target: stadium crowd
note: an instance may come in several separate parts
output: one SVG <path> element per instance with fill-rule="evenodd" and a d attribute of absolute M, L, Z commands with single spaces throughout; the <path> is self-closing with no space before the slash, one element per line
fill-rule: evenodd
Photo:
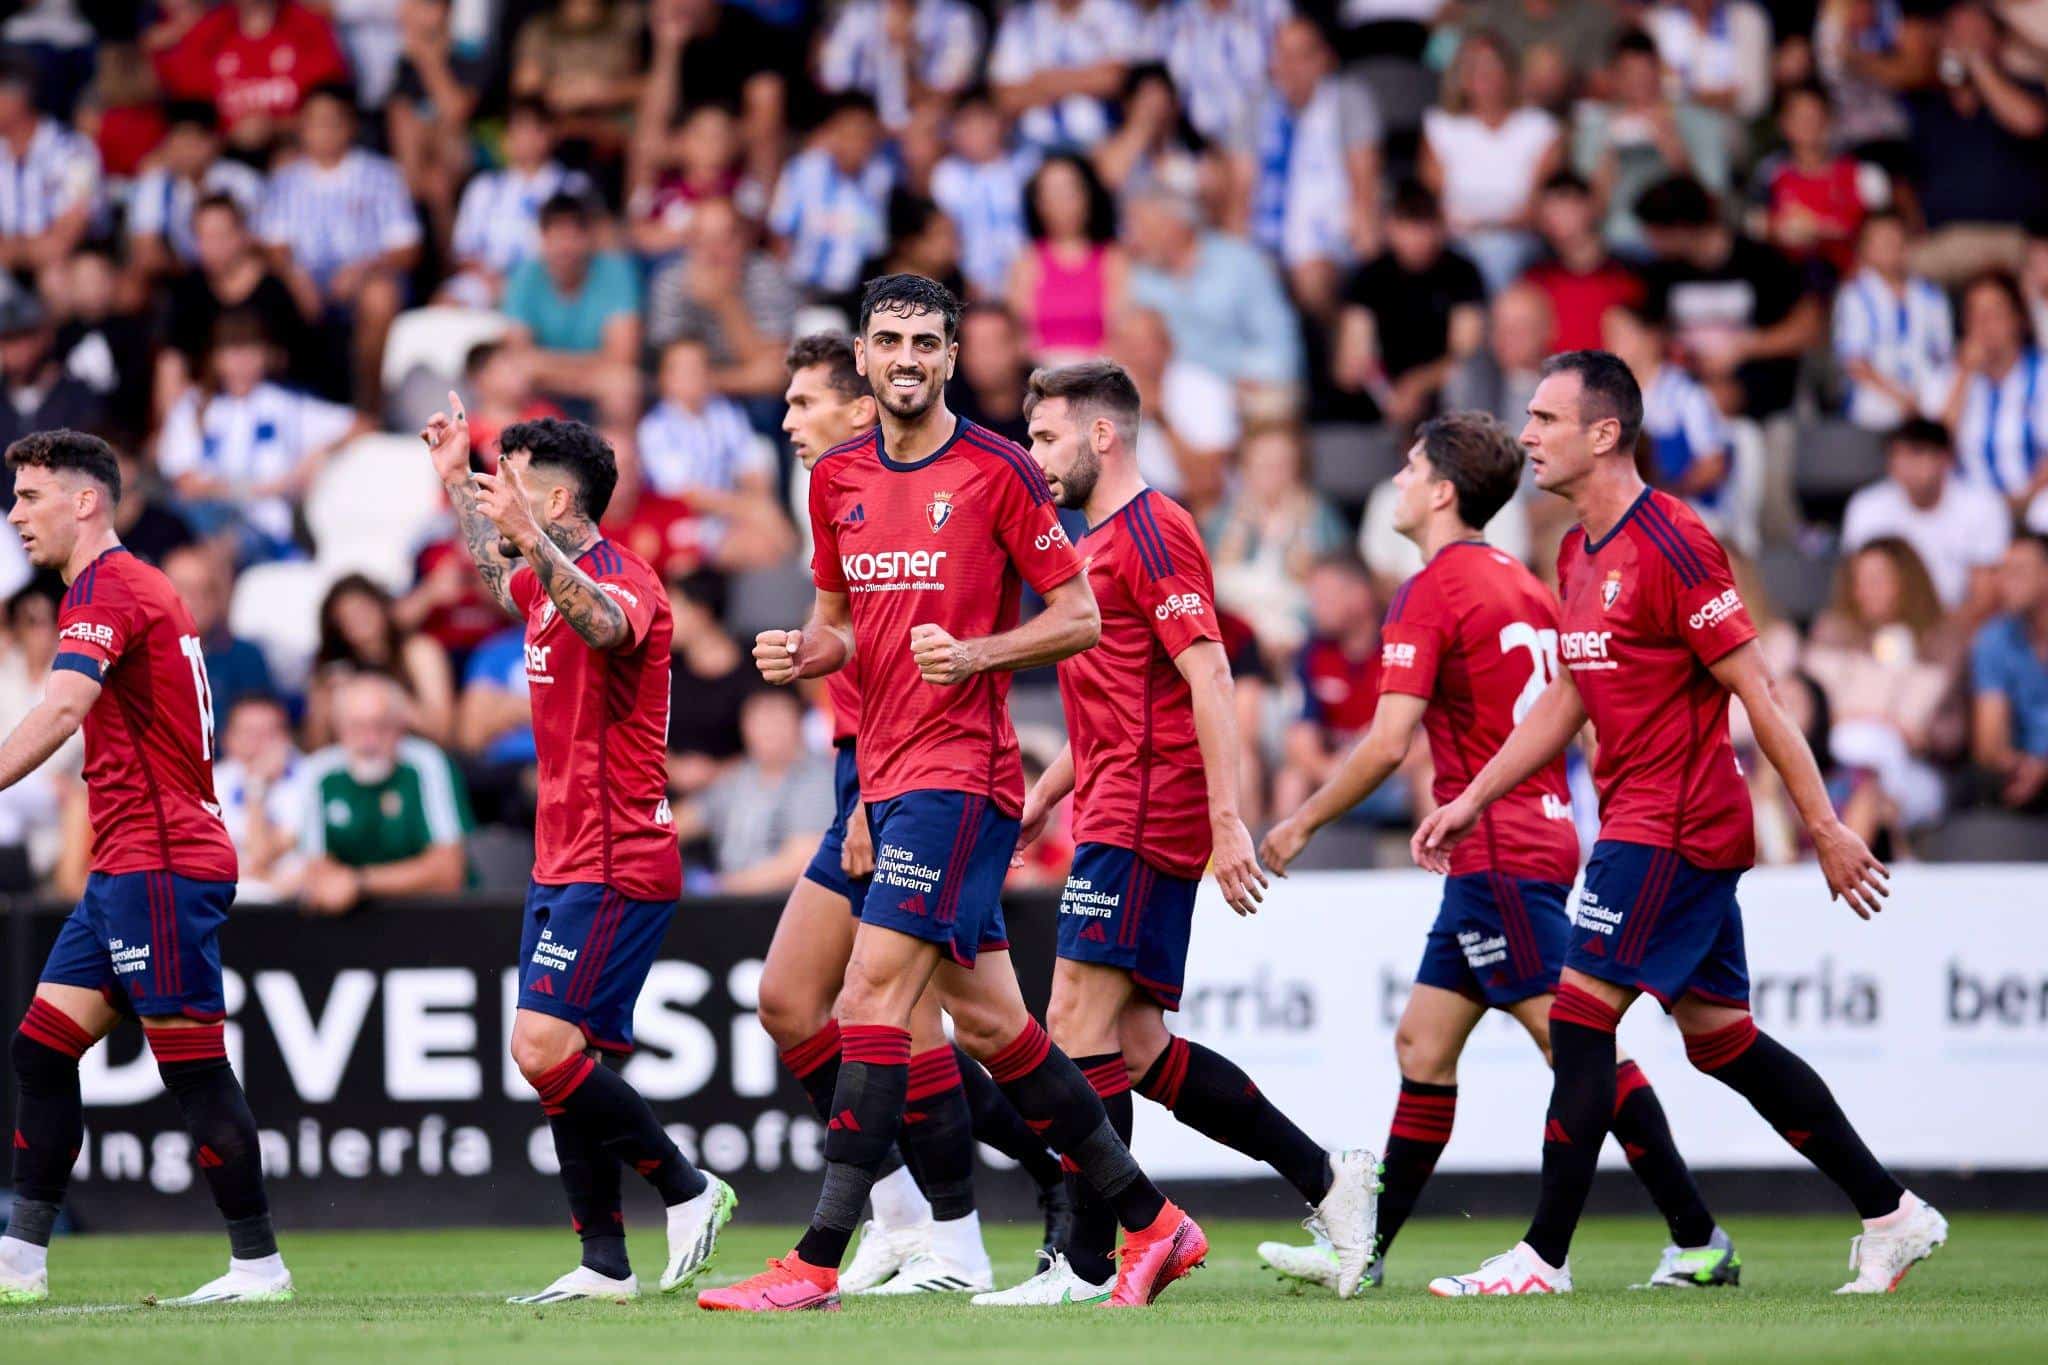
<path fill-rule="evenodd" d="M 2048 2 L 1633 0 L 1011 0 L 335 0 L 30 0 L 0 25 L 0 442 L 60 424 L 103 433 L 123 452 L 122 539 L 171 575 L 204 635 L 218 737 L 217 790 L 243 859 L 244 890 L 336 914 L 374 897 L 524 882 L 534 757 L 520 632 L 483 597 L 413 431 L 457 387 L 483 448 L 508 423 L 557 412 L 597 423 L 622 458 L 607 530 L 667 575 L 676 622 L 670 789 L 694 887 L 765 893 L 793 884 L 834 805 L 824 697 L 765 692 L 740 642 L 798 619 L 808 592 L 801 473 L 780 433 L 785 350 L 801 334 L 847 324 L 850 292 L 884 270 L 933 275 L 968 300 L 951 406 L 1019 442 L 1032 366 L 1103 353 L 1128 366 L 1146 400 L 1145 475 L 1197 514 L 1214 559 L 1247 743 L 1245 814 L 1254 827 L 1319 784 L 1374 712 L 1380 608 L 1417 560 L 1392 525 L 1387 483 L 1418 420 L 1457 407 L 1519 420 L 1546 354 L 1601 345 L 1624 357 L 1646 392 L 1645 475 L 1695 505 L 1735 551 L 1747 601 L 1849 821 L 1891 856 L 2028 856 L 2048 825 L 2048 272 Z M 0 802 L 0 886 L 78 891 L 88 848 L 77 746 Z M 0 724 L 32 705 L 55 648 L 55 585 L 0 534 Z M 1429 798 L 1421 754 L 1320 856 L 1371 862 Z M 1530 491 L 1489 532 L 1547 575 L 1565 510 Z M 1019 679 L 1012 704 L 1029 753 L 1058 750 L 1051 672 Z M 1754 781 L 1765 857 L 1797 858 L 1796 824 L 1768 775 Z M 1018 877 L 1061 876 L 1056 839 Z"/>

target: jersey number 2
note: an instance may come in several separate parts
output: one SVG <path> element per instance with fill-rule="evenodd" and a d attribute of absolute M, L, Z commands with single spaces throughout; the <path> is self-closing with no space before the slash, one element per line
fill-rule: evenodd
<path fill-rule="evenodd" d="M 198 712 L 202 759 L 211 760 L 214 725 L 214 711 L 201 640 L 197 635 L 184 635 L 179 637 L 180 648 L 191 667 Z"/>
<path fill-rule="evenodd" d="M 1519 724 L 1558 672 L 1558 632 L 1553 629 L 1539 629 L 1527 622 L 1512 622 L 1501 629 L 1499 636 L 1500 648 L 1504 654 L 1511 654 L 1518 649 L 1527 651 L 1531 661 L 1531 673 L 1514 702 L 1512 713 L 1513 723 Z"/>

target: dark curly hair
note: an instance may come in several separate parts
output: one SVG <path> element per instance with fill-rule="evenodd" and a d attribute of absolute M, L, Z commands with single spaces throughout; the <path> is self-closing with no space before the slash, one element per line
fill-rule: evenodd
<path fill-rule="evenodd" d="M 513 424 L 503 430 L 499 442 L 501 456 L 525 451 L 531 467 L 545 466 L 566 471 L 574 477 L 578 488 L 578 511 L 594 523 L 603 519 L 618 478 L 616 455 L 607 441 L 590 425 L 572 420 L 546 417 Z"/>
<path fill-rule="evenodd" d="M 940 314 L 945 338 L 949 344 L 956 337 L 961 315 L 961 304 L 957 297 L 941 283 L 924 276 L 909 274 L 893 274 L 870 279 L 863 287 L 858 315 L 858 333 L 864 337 L 871 318 L 877 312 L 884 312 L 907 318 L 927 312 Z"/>

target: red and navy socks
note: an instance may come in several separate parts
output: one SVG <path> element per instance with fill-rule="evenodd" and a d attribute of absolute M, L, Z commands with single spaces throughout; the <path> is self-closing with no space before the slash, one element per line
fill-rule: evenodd
<path fill-rule="evenodd" d="M 836 1268 L 845 1254 L 874 1181 L 894 1145 L 901 1124 L 908 1087 L 911 1039 L 907 1030 L 887 1025 L 847 1025 L 842 1029 L 839 1072 L 830 1108 L 824 1150 L 827 1171 L 810 1225 L 796 1246 L 796 1253 L 807 1265 Z"/>
<path fill-rule="evenodd" d="M 625 1279 L 631 1272 L 622 1213 L 622 1166 L 618 1159 L 589 1133 L 581 1122 L 564 1112 L 548 1115 L 558 1161 L 559 1177 L 569 1201 L 573 1227 L 581 1242 L 581 1265 L 610 1278 Z"/>
<path fill-rule="evenodd" d="M 1540 1193 L 1536 1213 L 1524 1240 L 1549 1266 L 1563 1267 L 1590 1189 L 1598 1156 L 1611 1122 L 1615 1103 L 1618 1012 L 1594 995 L 1567 983 L 1560 985 L 1549 1014 L 1554 1086 L 1545 1120 Z"/>
<path fill-rule="evenodd" d="M 1272 1167 L 1312 1205 L 1321 1204 L 1332 1182 L 1327 1153 L 1270 1102 L 1244 1072 L 1228 1059 L 1198 1044 L 1174 1037 L 1138 1083 L 1138 1092 L 1171 1110 L 1179 1121 L 1221 1143 Z"/>
<path fill-rule="evenodd" d="M 262 1176 L 257 1128 L 241 1085 L 226 1057 L 222 1024 L 191 1027 L 145 1028 L 145 1036 L 165 1084 L 181 1108 L 193 1145 L 194 1158 L 229 1229 L 232 1257 L 243 1260 L 261 1259 L 278 1253 Z"/>
<path fill-rule="evenodd" d="M 1018 1163 L 1041 1191 L 1060 1186 L 1064 1177 L 1059 1161 L 1021 1117 L 981 1065 L 955 1047 L 956 1059 L 971 1114 L 973 1140 L 987 1145 Z"/>
<path fill-rule="evenodd" d="M 909 1057 L 902 1132 L 899 1143 L 937 1221 L 950 1222 L 975 1213 L 973 1122 L 959 1061 L 950 1043 Z"/>
<path fill-rule="evenodd" d="M 5 1232 L 11 1239 L 46 1247 L 84 1135 L 78 1061 L 94 1040 L 69 1017 L 42 999 L 32 999 L 10 1047 L 18 1094 L 12 1142 L 13 1211 Z"/>
<path fill-rule="evenodd" d="M 1115 1276 L 1114 1251 L 1118 1229 L 1115 1211 L 1095 1194 L 1076 1168 L 1065 1175 L 1074 1213 L 1070 1231 L 1063 1249 L 1074 1272 L 1089 1283 L 1101 1284 Z M 1134 1123 L 1134 1106 L 1125 1061 L 1120 1051 L 1076 1057 L 1073 1061 L 1099 1097 L 1113 1131 L 1128 1147 Z"/>
<path fill-rule="evenodd" d="M 842 1031 L 837 1020 L 829 1020 L 822 1028 L 801 1042 L 780 1052 L 778 1057 L 804 1090 L 819 1121 L 829 1125 L 841 1061 Z M 892 1148 L 875 1174 L 878 1179 L 893 1173 L 905 1164 L 902 1154 Z"/>
<path fill-rule="evenodd" d="M 578 1122 L 592 1139 L 650 1183 L 668 1206 L 683 1203 L 703 1192 L 708 1182 L 669 1137 L 648 1102 L 625 1079 L 586 1054 L 575 1054 L 540 1077 L 536 1084 L 544 1111 L 551 1117 L 561 1113 Z"/>
<path fill-rule="evenodd" d="M 1413 1210 L 1451 1136 L 1455 1119 L 1457 1086 L 1415 1081 L 1404 1076 L 1383 1156 L 1382 1189 L 1378 1202 L 1376 1255 L 1384 1255 Z"/>
<path fill-rule="evenodd" d="M 1661 1104 L 1640 1067 L 1632 1060 L 1622 1060 L 1616 1068 L 1616 1101 L 1610 1127 L 1634 1172 L 1667 1222 L 1674 1245 L 1686 1248 L 1706 1246 L 1716 1225 L 1676 1145 Z"/>
<path fill-rule="evenodd" d="M 1036 1019 L 1029 1018 L 1018 1036 L 987 1061 L 989 1073 L 1027 1123 L 1042 1132 L 1047 1145 L 1067 1158 L 1097 1195 L 1113 1209 L 1122 1228 L 1136 1231 L 1151 1227 L 1165 1207 L 1165 1199 L 1137 1165 L 1125 1142 L 1110 1122 L 1101 1099 L 1076 1064 L 1055 1046 Z"/>

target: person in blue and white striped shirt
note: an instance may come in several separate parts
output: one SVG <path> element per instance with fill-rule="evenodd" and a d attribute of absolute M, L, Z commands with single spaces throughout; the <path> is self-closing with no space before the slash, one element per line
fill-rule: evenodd
<path fill-rule="evenodd" d="M 387 158 L 353 146 L 356 113 L 347 93 L 331 87 L 309 92 L 299 113 L 299 143 L 305 155 L 274 173 L 260 218 L 260 236 L 279 255 L 281 268 L 302 270 L 311 280 L 333 320 L 353 326 L 357 403 L 366 411 L 376 408 L 383 341 L 404 299 L 404 277 L 417 264 L 423 232 L 399 168 Z"/>
<path fill-rule="evenodd" d="M 657 380 L 660 397 L 639 424 L 635 442 L 644 486 L 668 497 L 694 498 L 706 493 L 769 497 L 774 473 L 771 458 L 736 403 L 715 391 L 711 381 L 711 355 L 703 340 L 687 338 L 673 342 L 663 352 Z"/>
<path fill-rule="evenodd" d="M 1017 118 L 1020 137 L 1042 150 L 1091 148 L 1111 131 L 1110 101 L 1120 90 L 1128 63 L 1147 55 L 1143 50 L 1144 19 L 1126 0 L 1022 0 L 1008 11 L 997 31 L 986 74 L 1003 108 Z"/>
<path fill-rule="evenodd" d="M 969 95 L 955 108 L 950 131 L 951 151 L 934 165 L 930 180 L 931 197 L 954 223 L 960 241 L 961 273 L 976 297 L 999 298 L 1007 288 L 1012 264 L 1025 242 L 1024 189 L 1038 158 L 1033 148 L 1010 152 L 1004 146 L 1005 121 L 989 95 Z"/>
<path fill-rule="evenodd" d="M 0 63 L 0 269 L 26 274 L 47 272 L 63 262 L 99 219 L 102 209 L 101 160 L 91 141 L 54 120 L 41 116 L 34 105 L 35 69 L 17 54 Z"/>
<path fill-rule="evenodd" d="M 880 154 L 881 131 L 872 99 L 860 93 L 836 95 L 809 148 L 787 162 L 773 196 L 767 225 L 783 245 L 790 276 L 802 286 L 822 294 L 845 292 L 857 284 L 863 263 L 887 248 L 887 199 L 895 177 L 891 164 Z"/>
<path fill-rule="evenodd" d="M 984 24 L 975 9 L 961 0 L 848 0 L 821 41 L 818 58 L 818 83 L 831 92 L 859 91 L 873 98 L 885 126 L 900 130 L 909 121 L 912 104 L 926 92 L 957 94 L 974 80 L 980 63 Z"/>
<path fill-rule="evenodd" d="M 1881 210 L 1866 217 L 1857 240 L 1858 270 L 1838 289 L 1833 308 L 1833 339 L 1836 358 L 1848 381 L 1845 409 L 1849 420 L 1868 430 L 1887 431 L 1919 411 L 1920 391 L 1954 359 L 1953 317 L 1948 295 L 1930 280 L 1907 273 L 1907 231 L 1903 220 L 1895 211 Z"/>
<path fill-rule="evenodd" d="M 463 192 L 453 228 L 452 249 L 459 271 L 442 288 L 447 300 L 475 307 L 495 307 L 503 296 L 506 278 L 515 267 L 538 251 L 540 208 L 559 193 L 585 197 L 592 189 L 584 173 L 567 169 L 553 158 L 554 131 L 546 104 L 536 99 L 515 99 L 508 113 L 503 142 L 505 168 L 475 174 Z"/>
<path fill-rule="evenodd" d="M 1627 363 L 1641 387 L 1643 398 L 1642 432 L 1650 451 L 1649 482 L 1683 498 L 1712 523 L 1721 515 L 1732 459 L 1732 439 L 1719 410 L 1705 388 L 1681 366 L 1671 361 L 1668 334 L 1662 325 L 1632 310 L 1614 307 L 1602 319 L 1605 346 Z"/>
<path fill-rule="evenodd" d="M 152 279 L 198 263 L 198 252 L 192 222 L 195 207 L 201 200 L 220 193 L 231 197 L 249 218 L 257 215 L 267 190 L 262 174 L 246 164 L 222 157 L 215 105 L 205 101 L 177 101 L 167 109 L 168 130 L 151 169 L 138 177 L 128 193 L 126 223 L 134 265 Z"/>
<path fill-rule="evenodd" d="M 1171 0 L 1155 18 L 1158 53 L 1182 95 L 1189 123 L 1211 141 L 1225 141 L 1243 124 L 1267 92 L 1274 37 L 1293 11 L 1289 0 Z"/>
<path fill-rule="evenodd" d="M 2048 383 L 2048 364 L 2034 337 L 2019 289 L 2012 276 L 1994 270 L 1976 276 L 1961 292 L 1962 333 L 1954 364 L 1928 381 L 1921 394 L 1923 412 L 1943 422 L 1953 434 L 1961 478 L 1995 490 L 2016 509 L 2024 509 L 2048 487 Z"/>

